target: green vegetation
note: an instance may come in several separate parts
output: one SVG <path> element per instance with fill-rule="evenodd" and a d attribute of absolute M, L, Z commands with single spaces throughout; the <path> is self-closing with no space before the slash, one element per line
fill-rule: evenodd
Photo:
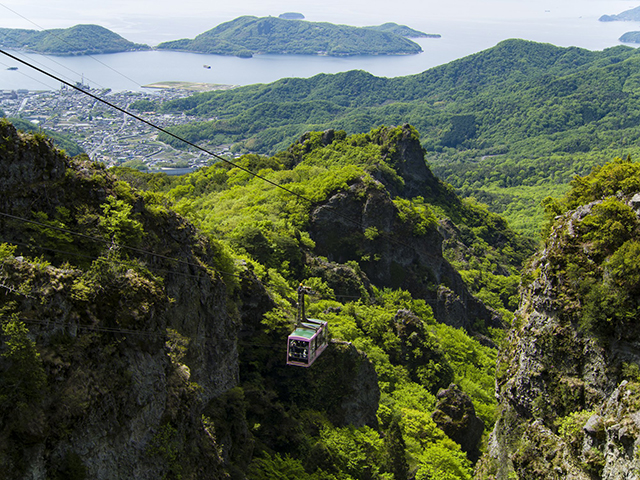
<path fill-rule="evenodd" d="M 156 102 L 146 99 L 142 99 L 140 100 L 136 100 L 132 102 L 129 106 L 130 109 L 141 113 L 148 112 L 153 112 L 157 111 L 159 106 L 158 102 Z"/>
<path fill-rule="evenodd" d="M 216 144 L 234 143 L 237 151 L 272 153 L 286 148 L 306 131 L 343 128 L 348 134 L 368 132 L 374 125 L 410 123 L 418 130 L 434 173 L 450 184 L 461 194 L 487 204 L 492 211 L 505 215 L 513 226 L 536 238 L 544 216 L 539 203 L 550 194 L 562 195 L 573 175 L 584 175 L 595 165 L 603 163 L 616 156 L 636 155 L 640 131 L 637 117 L 640 107 L 637 68 L 640 53 L 635 49 L 620 46 L 597 52 L 509 39 L 489 50 L 407 77 L 379 78 L 361 71 L 315 76 L 309 79 L 283 79 L 268 85 L 254 85 L 223 92 L 209 92 L 164 104 L 166 111 L 217 117 L 218 121 L 174 127 L 172 131 L 192 141 Z M 162 140 L 183 149 L 175 140 L 162 136 Z"/>
<path fill-rule="evenodd" d="M 393 22 L 389 22 L 382 25 L 376 26 L 369 26 L 363 28 L 384 32 L 388 32 L 405 37 L 412 38 L 439 38 L 442 36 L 438 34 L 427 34 L 410 28 L 404 25 L 399 25 Z"/>
<path fill-rule="evenodd" d="M 35 30 L 0 28 L 0 45 L 4 48 L 27 50 L 42 54 L 65 55 L 87 55 L 151 49 L 146 45 L 136 44 L 128 41 L 117 34 L 103 27 L 96 25 L 77 25 L 66 29 Z"/>
<path fill-rule="evenodd" d="M 557 222 L 550 221 L 545 231 L 553 231 L 549 271 L 557 278 L 569 310 L 577 316 L 582 329 L 607 339 L 614 331 L 626 336 L 636 331 L 635 320 L 639 312 L 636 299 L 640 282 L 640 273 L 636 260 L 640 250 L 640 244 L 636 239 L 640 229 L 640 223 L 629 201 L 640 189 L 640 164 L 624 159 L 617 158 L 601 167 L 595 167 L 589 175 L 575 178 L 571 183 L 571 188 L 562 200 L 547 199 L 544 203 L 548 218 L 552 219 L 580 206 L 579 213 L 570 218 L 565 215 Z M 563 250 L 563 256 L 556 255 L 559 249 Z"/>
<path fill-rule="evenodd" d="M 241 386 L 220 405 L 205 412 L 221 435 L 241 435 L 237 426 L 245 421 L 257 446 L 249 466 L 239 452 L 233 461 L 236 468 L 249 472 L 250 478 L 300 478 L 389 479 L 393 473 L 405 477 L 411 472 L 418 478 L 471 479 L 473 466 L 459 446 L 445 435 L 432 420 L 438 391 L 455 381 L 470 398 L 488 433 L 495 419 L 494 376 L 496 349 L 481 344 L 466 331 L 438 323 L 430 305 L 405 290 L 367 286 L 362 272 L 375 263 L 374 254 L 359 251 L 366 242 L 394 242 L 388 232 L 374 226 L 363 228 L 357 248 L 344 246 L 345 264 L 339 265 L 317 255 L 317 245 L 310 234 L 312 210 L 341 193 L 363 201 L 376 193 L 385 194 L 387 188 L 401 189 L 413 173 L 403 170 L 400 154 L 403 138 L 418 142 L 416 129 L 405 127 L 379 127 L 365 134 L 348 135 L 343 131 L 308 133 L 290 148 L 271 157 L 247 154 L 235 161 L 243 170 L 221 162 L 180 178 L 146 174 L 129 169 L 114 169 L 119 178 L 159 196 L 209 234 L 226 243 L 267 288 L 275 305 L 251 326 L 251 343 L 241 349 Z M 444 248 L 472 290 L 477 291 L 509 319 L 516 304 L 518 268 L 532 246 L 514 234 L 500 217 L 473 203 L 460 201 L 448 186 L 429 176 L 431 183 L 421 196 L 406 198 L 397 195 L 389 204 L 408 235 L 428 241 L 440 221 L 454 222 L 458 231 Z M 332 345 L 312 368 L 299 375 L 297 369 L 282 371 L 283 339 L 290 332 L 294 313 L 289 302 L 300 280 L 318 293 L 308 298 L 308 316 L 329 321 L 333 339 L 348 342 L 365 353 L 376 369 L 381 397 L 377 414 L 377 428 L 345 426 L 338 414 L 342 408 L 339 392 L 352 387 L 352 379 L 345 380 L 342 373 L 354 367 L 339 364 Z M 245 168 L 310 200 L 293 196 L 246 172 Z M 480 330 L 499 341 L 500 335 L 478 324 Z M 340 232 L 345 236 L 355 235 L 350 225 Z"/>
<path fill-rule="evenodd" d="M 312 204 L 291 199 L 262 180 L 251 177 L 247 172 L 220 163 L 181 178 L 165 179 L 159 188 L 174 200 L 174 208 L 198 224 L 202 229 L 227 238 L 235 248 L 245 251 L 266 267 L 280 269 L 280 273 L 287 279 L 299 278 L 304 270 L 301 254 L 295 251 L 314 246 L 306 231 Z M 409 226 L 414 235 L 421 236 L 433 231 L 437 220 L 449 219 L 457 225 L 444 245 L 445 257 L 456 267 L 471 290 L 508 319 L 517 306 L 518 268 L 533 251 L 533 244 L 517 236 L 501 218 L 474 202 L 461 202 L 447 186 L 433 178 L 433 184 L 424 187 L 423 195 L 408 199 L 397 197 L 394 201 L 399 220 Z M 321 202 L 330 194 L 353 185 L 364 177 L 364 184 L 376 185 L 372 178 L 383 178 L 388 187 L 405 183 L 394 160 L 401 127 L 380 127 L 366 134 L 347 135 L 344 131 L 334 132 L 330 142 L 323 143 L 323 132 L 310 132 L 288 150 L 269 158 L 246 154 L 237 163 L 242 166 L 315 202 Z M 375 252 L 355 251 L 349 247 L 345 252 L 346 258 L 358 261 L 365 270 L 375 269 Z M 374 228 L 363 231 L 362 240 L 373 240 L 381 234 Z M 129 172 L 123 178 L 136 182 Z"/>
<path fill-rule="evenodd" d="M 161 43 L 157 48 L 191 51 L 202 53 L 250 57 L 254 54 L 294 54 L 339 56 L 352 55 L 376 55 L 413 54 L 421 52 L 420 46 L 398 34 L 385 29 L 381 31 L 342 25 L 294 20 L 289 20 L 273 17 L 261 17 L 244 16 L 225 23 L 199 35 L 194 40 L 184 39 Z"/>
<path fill-rule="evenodd" d="M 632 32 L 627 32 L 622 35 L 619 39 L 621 42 L 628 43 L 640 43 L 640 32 L 636 31 L 630 31 Z"/>
<path fill-rule="evenodd" d="M 514 306 L 519 268 L 532 246 L 514 233 L 500 217 L 474 202 L 460 200 L 449 186 L 435 178 L 425 164 L 417 130 L 408 125 L 378 128 L 349 136 L 346 131 L 308 132 L 296 143 L 272 156 L 243 155 L 234 166 L 222 162 L 180 178 L 123 168 L 107 171 L 84 156 L 66 160 L 42 134 L 18 136 L 4 120 L 1 150 L 10 163 L 36 158 L 21 151 L 38 152 L 39 168 L 21 169 L 27 179 L 7 173 L 12 211 L 37 223 L 0 218 L 4 242 L 0 247 L 0 309 L 10 320 L 3 324 L 0 353 L 4 401 L 15 410 L 23 402 L 38 421 L 25 423 L 24 411 L 15 415 L 14 431 L 24 435 L 7 447 L 13 477 L 29 461 L 22 455 L 27 442 L 46 442 L 53 447 L 73 438 L 73 432 L 96 414 L 101 425 L 115 429 L 140 407 L 138 386 L 148 374 L 167 382 L 162 415 L 153 425 L 143 453 L 166 477 L 198 477 L 211 462 L 235 478 L 385 479 L 471 479 L 474 467 L 460 445 L 447 436 L 433 420 L 439 390 L 455 382 L 469 399 L 485 425 L 485 440 L 495 420 L 494 376 L 497 351 L 493 345 L 505 332 L 491 329 L 480 317 L 465 330 L 440 323 L 431 305 L 438 290 L 465 292 L 462 282 L 510 319 Z M 191 318 L 173 319 L 194 304 L 216 323 L 228 317 L 229 341 L 239 349 L 238 370 L 231 364 L 228 375 L 239 381 L 205 405 L 198 404 L 203 388 L 187 379 L 203 336 L 220 341 L 199 323 L 190 334 L 185 325 Z M 316 292 L 306 298 L 309 317 L 327 320 L 335 340 L 310 369 L 284 366 L 285 341 L 294 324 L 296 288 L 302 281 Z M 414 268 L 422 294 L 372 281 L 389 251 L 421 248 L 433 262 L 416 257 L 416 266 L 390 268 L 390 281 Z M 366 226 L 348 219 L 335 231 L 317 220 L 336 198 L 373 211 Z M 49 477 L 81 478 L 92 473 L 84 455 L 68 449 L 65 457 L 45 459 Z M 52 333 L 47 325 L 17 321 L 16 315 L 76 326 L 73 335 L 64 329 Z M 322 255 L 320 243 L 335 236 L 340 248 Z M 624 256 L 614 264 L 626 274 L 634 272 Z M 142 357 L 159 371 L 133 366 Z M 462 278 L 440 255 L 442 247 Z M 443 246 L 438 228 L 446 229 L 448 239 Z M 25 380 L 12 390 L 16 376 Z"/>

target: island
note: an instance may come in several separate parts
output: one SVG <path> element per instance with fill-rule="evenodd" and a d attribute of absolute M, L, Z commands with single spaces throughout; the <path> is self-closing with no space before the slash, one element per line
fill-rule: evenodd
<path fill-rule="evenodd" d="M 289 20 L 302 20 L 306 18 L 303 14 L 296 12 L 286 12 L 279 15 L 279 18 Z"/>
<path fill-rule="evenodd" d="M 640 7 L 635 7 L 635 8 L 628 10 L 616 15 L 604 15 L 599 18 L 599 21 L 605 22 L 616 21 L 640 21 Z"/>
<path fill-rule="evenodd" d="M 275 17 L 243 16 L 222 24 L 191 39 L 183 39 L 161 43 L 156 48 L 160 50 L 177 50 L 208 54 L 231 55 L 242 57 L 250 57 L 255 54 L 294 54 L 340 56 L 363 55 L 399 55 L 416 54 L 422 52 L 420 45 L 396 33 L 379 29 L 358 27 L 320 22 L 311 22 L 299 20 L 287 20 Z"/>
<path fill-rule="evenodd" d="M 393 33 L 404 37 L 411 38 L 441 38 L 441 34 L 430 34 L 426 33 L 416 30 L 404 25 L 399 25 L 393 22 L 389 22 L 379 26 L 369 26 L 363 28 L 370 29 L 385 32 Z"/>
<path fill-rule="evenodd" d="M 36 30 L 0 28 L 0 48 L 22 50 L 42 54 L 61 55 L 61 56 L 115 53 L 144 50 L 150 50 L 149 46 L 130 42 L 119 35 L 101 26 L 95 25 L 76 25 L 70 28 L 62 29 Z"/>

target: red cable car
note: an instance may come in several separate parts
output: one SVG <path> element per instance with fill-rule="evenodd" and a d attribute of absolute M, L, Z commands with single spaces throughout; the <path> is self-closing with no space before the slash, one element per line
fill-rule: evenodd
<path fill-rule="evenodd" d="M 298 316 L 296 329 L 288 336 L 287 347 L 287 364 L 290 365 L 309 367 L 318 357 L 327 346 L 328 342 L 328 322 L 315 319 L 307 319 L 305 314 L 304 301 L 304 293 L 311 293 L 311 290 L 301 284 L 298 289 Z"/>

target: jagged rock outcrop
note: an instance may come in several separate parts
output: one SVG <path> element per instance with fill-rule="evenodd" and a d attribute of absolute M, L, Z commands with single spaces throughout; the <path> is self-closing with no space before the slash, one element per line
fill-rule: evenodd
<path fill-rule="evenodd" d="M 639 211 L 632 196 L 618 196 L 584 205 L 557 218 L 545 247 L 533 260 L 524 277 L 527 281 L 513 328 L 498 361 L 496 391 L 500 406 L 500 415 L 490 439 L 488 452 L 481 461 L 478 471 L 479 478 L 530 478 L 607 479 L 634 478 L 640 466 L 639 380 L 640 346 L 637 341 L 638 327 L 636 316 L 627 314 L 637 306 L 637 279 L 631 275 L 637 258 L 632 252 L 637 241 Z"/>
<path fill-rule="evenodd" d="M 361 268 L 374 284 L 395 288 L 402 288 L 425 300 L 433 307 L 436 318 L 443 323 L 472 330 L 474 320 L 478 319 L 491 326 L 502 325 L 498 316 L 473 296 L 468 290 L 459 274 L 442 255 L 442 238 L 435 225 L 422 234 L 415 234 L 411 223 L 401 221 L 398 209 L 385 189 L 358 181 L 347 190 L 336 193 L 312 211 L 310 233 L 316 244 L 315 252 L 337 263 L 345 263 L 351 260 L 359 261 Z"/>
<path fill-rule="evenodd" d="M 378 378 L 373 365 L 362 352 L 358 351 L 352 344 L 331 344 L 318 361 L 318 365 L 310 376 L 299 370 L 294 373 L 307 378 L 301 385 L 306 388 L 309 401 L 300 402 L 301 405 L 308 405 L 327 412 L 328 417 L 334 425 L 341 426 L 352 425 L 358 427 L 366 425 L 374 428 L 378 426 L 376 414 L 379 406 L 380 392 L 378 384 Z"/>
<path fill-rule="evenodd" d="M 435 423 L 453 440 L 461 446 L 461 448 L 472 462 L 476 462 L 480 456 L 479 443 L 484 430 L 484 422 L 476 416 L 475 409 L 469 396 L 462 391 L 456 384 L 451 384 L 448 388 L 440 391 L 437 395 L 438 402 L 432 417 Z"/>
<path fill-rule="evenodd" d="M 401 136 L 395 140 L 391 149 L 383 153 L 383 159 L 389 163 L 403 180 L 403 185 L 399 185 L 395 182 L 387 180 L 384 175 L 378 175 L 379 180 L 383 182 L 392 196 L 402 196 L 408 198 L 428 195 L 428 192 L 438 192 L 442 190 L 441 184 L 431 171 L 425 161 L 425 152 L 420 143 L 417 131 L 407 123 L 401 126 Z M 382 141 L 388 141 L 387 136 L 391 130 L 382 131 Z"/>
<path fill-rule="evenodd" d="M 196 231 L 194 227 L 176 215 L 167 211 L 160 216 L 154 215 L 144 201 L 105 173 L 102 166 L 86 160 L 71 162 L 43 136 L 22 136 L 11 124 L 3 124 L 0 129 L 2 136 L 0 170 L 0 187 L 4 193 L 0 201 L 0 225 L 4 241 L 24 243 L 25 232 L 38 229 L 45 232 L 40 235 L 32 234 L 31 248 L 37 256 L 48 252 L 52 242 L 47 237 L 46 227 L 25 221 L 29 220 L 91 234 L 92 229 L 96 237 L 103 237 L 98 216 L 109 202 L 109 197 L 117 198 L 119 194 L 131 198 L 133 213 L 149 233 L 144 240 L 144 248 L 160 255 L 140 255 L 151 268 L 162 270 L 167 295 L 174 300 L 163 313 L 167 320 L 167 325 L 192 339 L 186 359 L 193 377 L 205 390 L 208 399 L 234 386 L 237 382 L 237 350 L 235 346 L 234 321 L 227 312 L 227 293 L 222 281 L 204 273 L 200 261 L 212 265 L 213 249 Z M 111 241 L 100 242 L 92 238 L 75 236 L 73 242 L 83 254 L 97 256 L 104 252 Z M 34 212 L 41 214 L 36 218 L 31 218 Z"/>
<path fill-rule="evenodd" d="M 372 295 L 371 283 L 365 273 L 351 265 L 347 265 L 334 262 L 330 262 L 320 257 L 314 257 L 309 254 L 306 263 L 310 276 L 320 278 L 342 298 L 356 298 L 368 295 Z"/>

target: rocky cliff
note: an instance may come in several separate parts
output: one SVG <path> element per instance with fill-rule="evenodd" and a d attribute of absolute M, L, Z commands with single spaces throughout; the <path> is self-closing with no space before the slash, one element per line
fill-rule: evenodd
<path fill-rule="evenodd" d="M 584 179 L 577 178 L 566 203 L 570 206 L 584 200 L 588 202 L 557 217 L 544 248 L 534 258 L 527 270 L 520 308 L 506 346 L 499 357 L 496 390 L 499 401 L 500 415 L 490 439 L 489 449 L 477 471 L 479 478 L 543 478 L 604 479 L 635 478 L 640 468 L 640 424 L 638 420 L 640 381 L 640 347 L 638 343 L 638 274 L 637 257 L 640 208 L 635 195 L 638 177 L 630 171 L 632 164 L 620 161 Z"/>
<path fill-rule="evenodd" d="M 212 268 L 217 252 L 188 223 L 158 205 L 149 202 L 87 160 L 72 161 L 54 149 L 45 137 L 18 134 L 10 124 L 2 123 L 0 178 L 3 195 L 0 201 L 2 241 L 16 246 L 18 250 L 5 249 L 0 275 L 3 292 L 1 303 L 3 322 L 2 367 L 8 378 L 23 367 L 11 345 L 11 337 L 36 346 L 35 367 L 26 376 L 42 371 L 46 379 L 36 392 L 26 392 L 9 382 L 3 384 L 3 400 L 12 404 L 2 415 L 2 466 L 9 478 L 49 478 L 85 472 L 92 478 L 157 478 L 169 472 L 199 472 L 205 479 L 224 476 L 215 441 L 203 424 L 200 411 L 206 403 L 238 383 L 238 363 L 235 329 L 237 320 L 230 312 L 228 292 L 222 277 Z M 175 457 L 178 452 L 183 456 L 181 466 Z M 23 339 L 20 328 L 29 329 Z M 209 451 L 202 459 L 197 451 Z"/>
<path fill-rule="evenodd" d="M 381 133 L 384 164 L 392 167 L 397 176 L 376 165 L 371 168 L 375 183 L 360 181 L 352 184 L 348 190 L 338 192 L 312 210 L 310 232 L 317 246 L 314 252 L 340 264 L 356 260 L 373 284 L 407 290 L 417 297 L 426 299 L 433 309 L 437 319 L 446 324 L 471 330 L 475 321 L 494 327 L 502 325 L 499 316 L 471 294 L 459 274 L 443 256 L 443 239 L 438 223 L 428 212 L 421 218 L 406 213 L 408 203 L 397 200 L 399 196 L 410 199 L 417 197 L 453 206 L 461 202 L 435 178 L 424 160 L 424 152 L 414 129 L 407 124 L 400 129 L 389 129 Z M 327 144 L 333 141 L 334 131 L 326 131 L 321 140 Z M 389 135 L 398 135 L 398 138 L 388 139 Z M 304 146 L 305 136 L 300 141 Z"/>

